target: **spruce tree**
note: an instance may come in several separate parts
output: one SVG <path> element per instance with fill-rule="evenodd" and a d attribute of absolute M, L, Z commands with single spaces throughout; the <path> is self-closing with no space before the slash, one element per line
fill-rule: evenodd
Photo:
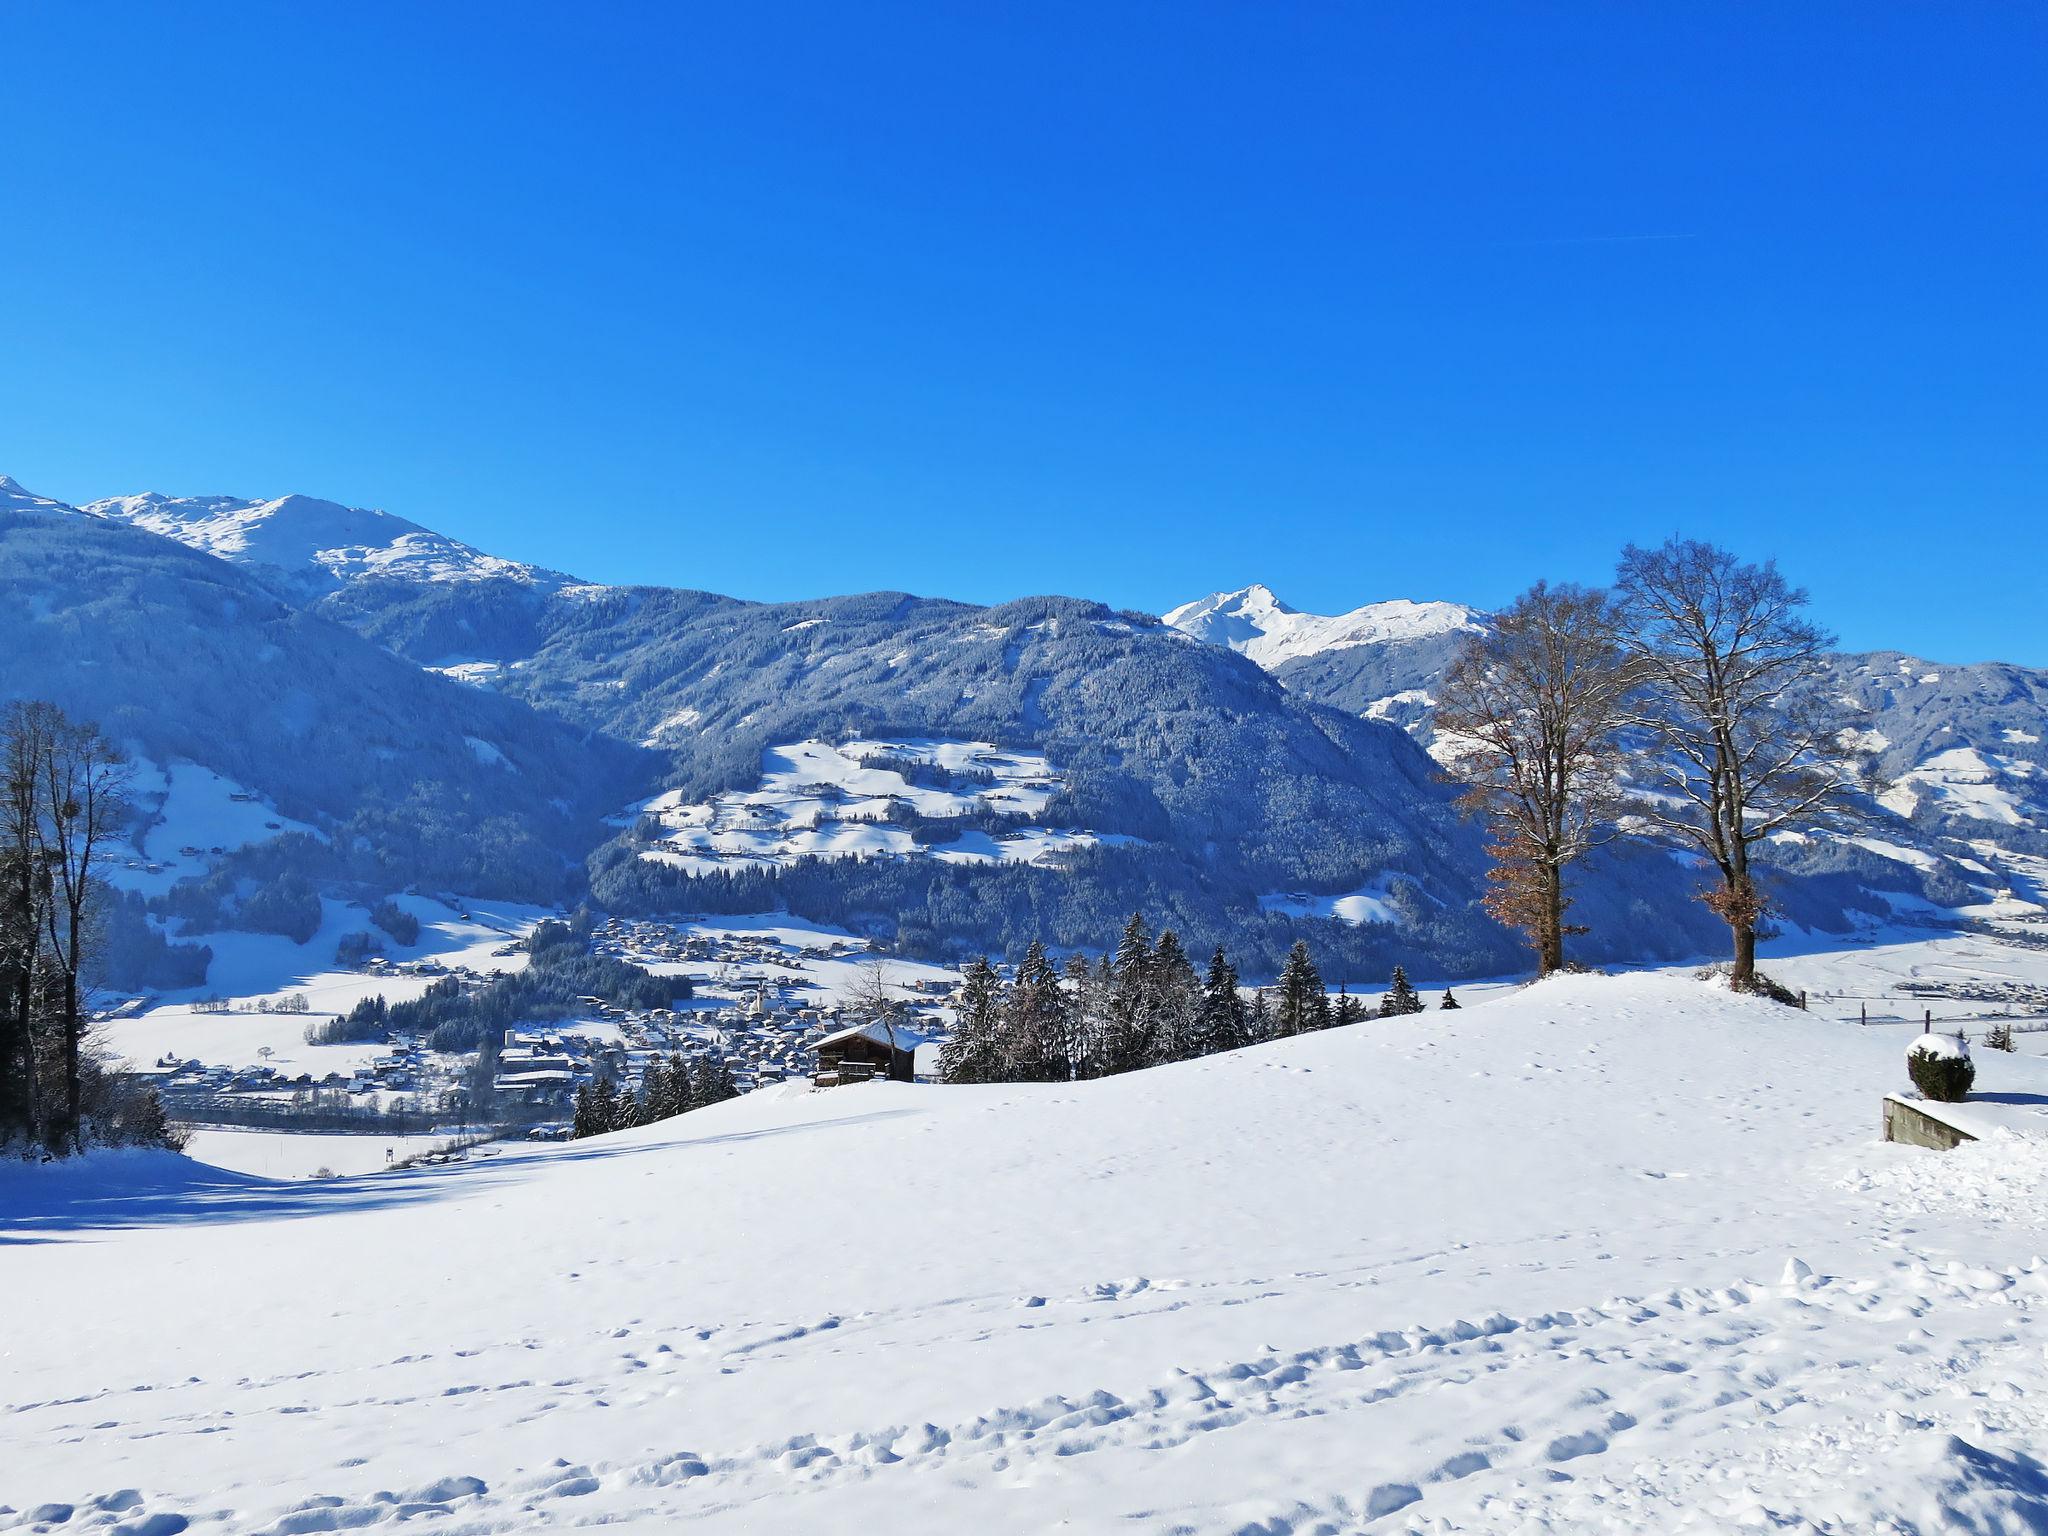
<path fill-rule="evenodd" d="M 1424 1006 L 1422 1000 L 1405 975 L 1405 969 L 1397 963 L 1392 974 L 1389 991 L 1383 996 L 1378 1015 L 1383 1018 L 1403 1016 L 1422 1012 Z"/>
<path fill-rule="evenodd" d="M 1275 1017 L 1275 1033 L 1283 1038 L 1323 1028 L 1327 1023 L 1328 1005 L 1321 978 L 1312 962 L 1305 940 L 1297 940 L 1290 951 L 1279 982 L 1279 994 Z"/>
<path fill-rule="evenodd" d="M 1461 1007 L 1451 990 L 1447 988 L 1440 1002 L 1440 1010 L 1455 1010 Z"/>
<path fill-rule="evenodd" d="M 1202 1054 L 1201 1032 L 1203 995 L 1200 980 L 1176 934 L 1170 929 L 1161 932 L 1151 960 L 1151 985 L 1153 1028 L 1149 1059 L 1153 1064 L 1185 1060 Z"/>
<path fill-rule="evenodd" d="M 596 1134 L 603 1128 L 598 1116 L 591 1086 L 583 1083 L 577 1090 L 572 1121 L 572 1137 L 578 1139 Z"/>
<path fill-rule="evenodd" d="M 1203 985 L 1200 1018 L 1200 1049 L 1203 1054 L 1236 1049 L 1250 1042 L 1250 1026 L 1247 1010 L 1239 989 L 1239 976 L 1219 945 L 1212 956 Z"/>
<path fill-rule="evenodd" d="M 1258 1043 L 1274 1038 L 1277 1032 L 1271 1000 L 1268 989 L 1262 987 L 1255 990 L 1247 1018 L 1247 1031 L 1248 1043 Z"/>
<path fill-rule="evenodd" d="M 641 1124 L 639 1100 L 631 1089 L 627 1089 L 618 1095 L 613 1106 L 612 1130 L 626 1130 Z"/>
<path fill-rule="evenodd" d="M 615 1128 L 618 1100 L 616 1088 L 609 1078 L 600 1077 L 590 1089 L 590 1130 L 585 1133 L 592 1135 L 603 1134 Z"/>
<path fill-rule="evenodd" d="M 733 1077 L 728 1061 L 722 1053 L 712 1053 L 701 1065 L 697 1080 L 697 1097 L 701 1107 L 731 1100 L 739 1096 L 739 1089 Z"/>
<path fill-rule="evenodd" d="M 1348 992 L 1348 982 L 1340 982 L 1339 994 L 1334 1013 L 1334 1024 L 1345 1025 L 1356 1023 L 1364 1017 L 1365 1011 L 1363 1003 Z"/>
<path fill-rule="evenodd" d="M 1064 967 L 1062 1012 L 1067 1031 L 1066 1054 L 1073 1079 L 1080 1080 L 1098 1075 L 1094 1058 L 1100 1012 L 1094 974 L 1085 956 L 1077 953 L 1069 956 Z"/>
<path fill-rule="evenodd" d="M 940 1075 L 945 1082 L 960 1084 L 1000 1082 L 1003 1064 L 1001 1032 L 1002 983 L 987 958 L 981 956 L 966 967 L 954 1004 L 956 1026 L 940 1054 Z"/>
<path fill-rule="evenodd" d="M 1121 936 L 1113 966 L 1105 1070 L 1112 1073 L 1135 1070 L 1151 1061 L 1155 1026 L 1152 975 L 1152 941 L 1141 914 L 1133 913 Z"/>
<path fill-rule="evenodd" d="M 1072 1074 L 1067 1052 L 1066 999 L 1059 984 L 1059 978 L 1041 942 L 1034 939 L 1017 971 L 1003 1008 L 1001 1050 L 1004 1078 L 1013 1081 L 1066 1081 Z"/>

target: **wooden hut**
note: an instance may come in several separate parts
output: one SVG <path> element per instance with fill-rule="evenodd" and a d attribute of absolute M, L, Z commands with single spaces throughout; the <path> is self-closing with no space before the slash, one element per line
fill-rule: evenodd
<path fill-rule="evenodd" d="M 923 1038 L 900 1025 L 892 1027 L 876 1022 L 869 1022 L 835 1032 L 819 1041 L 816 1048 L 817 1068 L 813 1082 L 819 1086 L 834 1086 L 883 1078 L 906 1083 L 915 1081 L 915 1050 Z"/>

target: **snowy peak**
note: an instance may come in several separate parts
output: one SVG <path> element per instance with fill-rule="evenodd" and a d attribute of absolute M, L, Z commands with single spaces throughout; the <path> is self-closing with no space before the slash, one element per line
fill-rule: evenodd
<path fill-rule="evenodd" d="M 82 511 L 156 533 L 231 562 L 267 567 L 283 574 L 293 584 L 316 594 L 334 590 L 358 577 L 375 576 L 424 582 L 457 582 L 507 578 L 553 589 L 571 580 L 559 573 L 493 556 L 385 511 L 353 507 L 298 494 L 260 501 L 224 496 L 177 498 L 148 492 L 87 503 Z"/>
<path fill-rule="evenodd" d="M 1268 669 L 1338 649 L 1426 640 L 1481 628 L 1479 612 L 1456 603 L 1399 599 L 1369 604 L 1336 616 L 1311 615 L 1290 607 L 1267 586 L 1256 584 L 1237 591 L 1214 594 L 1171 610 L 1163 618 L 1168 625 L 1199 640 L 1228 647 Z"/>
<path fill-rule="evenodd" d="M 0 511 L 40 515 L 73 514 L 78 510 L 68 505 L 34 493 L 9 476 L 0 473 Z"/>

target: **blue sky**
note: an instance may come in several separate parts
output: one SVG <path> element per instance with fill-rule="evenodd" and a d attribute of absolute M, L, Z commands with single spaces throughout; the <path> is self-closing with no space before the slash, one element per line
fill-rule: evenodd
<path fill-rule="evenodd" d="M 767 598 L 889 587 L 982 600 L 1061 590 L 1148 609 L 1254 579 L 1322 612 L 1392 595 L 1499 602 L 1536 577 L 1601 580 L 1619 544 L 1681 531 L 1780 559 L 1848 644 L 2048 664 L 2048 95 L 2038 87 L 2048 11 L 2024 5 L 922 5 L 11 5 L 0 9 L 0 470 L 49 495 L 303 491 L 396 511 L 493 550 L 611 581 L 653 580 Z"/>

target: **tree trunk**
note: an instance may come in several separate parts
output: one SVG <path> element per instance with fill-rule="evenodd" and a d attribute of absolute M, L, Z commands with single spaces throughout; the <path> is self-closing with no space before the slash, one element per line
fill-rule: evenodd
<path fill-rule="evenodd" d="M 1563 966 L 1562 879 L 1561 870 L 1554 864 L 1546 863 L 1542 870 L 1542 907 L 1539 943 L 1539 978 L 1561 970 Z"/>
<path fill-rule="evenodd" d="M 1756 973 L 1756 931 L 1754 921 L 1746 917 L 1739 917 L 1732 923 L 1733 941 L 1733 962 L 1731 970 L 1731 984 L 1736 990 L 1747 991 L 1754 989 Z"/>
<path fill-rule="evenodd" d="M 74 1152 L 83 1152 L 82 1125 L 82 1091 L 80 1057 L 80 1044 L 82 1029 L 77 972 L 75 968 L 67 970 L 65 984 L 65 1017 L 66 1135 Z"/>

